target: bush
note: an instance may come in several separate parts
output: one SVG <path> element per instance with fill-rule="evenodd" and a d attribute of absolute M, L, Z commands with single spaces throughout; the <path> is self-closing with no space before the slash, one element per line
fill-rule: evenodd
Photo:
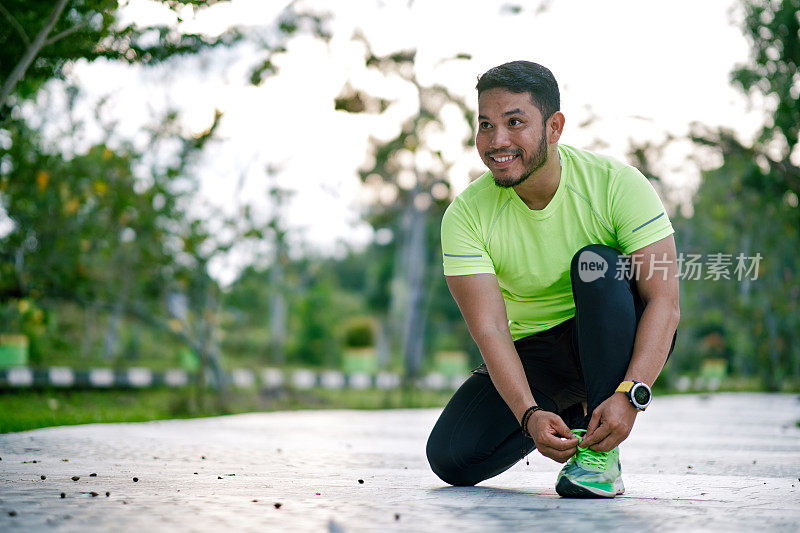
<path fill-rule="evenodd" d="M 358 348 L 373 347 L 375 340 L 375 327 L 374 320 L 370 317 L 363 316 L 351 319 L 345 326 L 344 340 L 344 345 L 348 348 Z"/>

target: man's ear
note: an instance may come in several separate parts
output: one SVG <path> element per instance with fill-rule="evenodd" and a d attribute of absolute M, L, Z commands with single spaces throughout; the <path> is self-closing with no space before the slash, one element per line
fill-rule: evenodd
<path fill-rule="evenodd" d="M 547 141 L 550 145 L 558 142 L 563 131 L 565 123 L 565 117 L 563 113 L 559 111 L 555 111 L 547 121 L 546 127 Z"/>

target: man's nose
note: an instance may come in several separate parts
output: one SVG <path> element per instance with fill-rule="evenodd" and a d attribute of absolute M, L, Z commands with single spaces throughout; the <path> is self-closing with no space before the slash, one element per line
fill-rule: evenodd
<path fill-rule="evenodd" d="M 495 128 L 491 140 L 490 147 L 494 149 L 507 147 L 510 145 L 510 141 L 508 133 L 504 128 Z"/>

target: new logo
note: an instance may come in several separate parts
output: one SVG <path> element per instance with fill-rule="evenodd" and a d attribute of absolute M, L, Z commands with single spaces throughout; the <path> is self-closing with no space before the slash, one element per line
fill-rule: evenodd
<path fill-rule="evenodd" d="M 580 255 L 578 259 L 578 271 L 579 277 L 583 282 L 588 283 L 603 277 L 608 270 L 608 263 L 603 257 L 589 250 L 584 250 Z"/>

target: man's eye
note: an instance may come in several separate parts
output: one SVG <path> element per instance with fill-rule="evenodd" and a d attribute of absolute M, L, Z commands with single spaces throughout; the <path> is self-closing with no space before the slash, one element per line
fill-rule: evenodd
<path fill-rule="evenodd" d="M 521 122 L 520 120 L 516 118 L 513 118 L 509 120 L 509 125 L 511 126 L 515 126 L 521 124 Z"/>
<path fill-rule="evenodd" d="M 489 122 L 484 121 L 479 124 L 480 129 L 489 129 L 491 126 Z"/>

